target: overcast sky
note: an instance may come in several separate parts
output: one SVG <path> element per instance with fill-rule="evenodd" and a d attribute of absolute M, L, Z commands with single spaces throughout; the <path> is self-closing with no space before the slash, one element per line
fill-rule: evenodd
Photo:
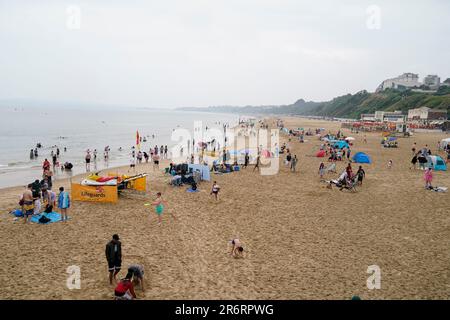
<path fill-rule="evenodd" d="M 149 107 L 180 107 L 184 106 L 290 104 L 300 99 L 320 101 L 365 89 L 373 91 L 382 80 L 407 72 L 419 73 L 420 79 L 427 74 L 438 74 L 444 79 L 450 76 L 450 0 L 412 1 L 317 0 L 313 1 L 289 0 L 193 0 L 127 1 L 99 0 L 73 1 L 0 0 L 0 99 L 21 99 L 127 105 Z"/>

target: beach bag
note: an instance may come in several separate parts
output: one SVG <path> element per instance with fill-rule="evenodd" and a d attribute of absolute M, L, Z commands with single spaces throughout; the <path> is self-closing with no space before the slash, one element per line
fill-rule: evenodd
<path fill-rule="evenodd" d="M 47 205 L 44 211 L 46 213 L 51 213 L 53 210 L 53 206 L 51 205 Z"/>
<path fill-rule="evenodd" d="M 39 218 L 38 222 L 39 220 L 39 223 L 45 224 L 51 221 L 51 220 L 44 215 L 43 215 Z"/>

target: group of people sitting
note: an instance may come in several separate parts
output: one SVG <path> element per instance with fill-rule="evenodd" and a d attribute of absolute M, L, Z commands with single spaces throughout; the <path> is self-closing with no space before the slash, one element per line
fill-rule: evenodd
<path fill-rule="evenodd" d="M 346 167 L 345 171 L 343 171 L 337 180 L 331 180 L 330 183 L 330 189 L 332 184 L 334 184 L 342 190 L 345 188 L 346 189 L 355 189 L 356 185 L 362 185 L 363 180 L 365 176 L 365 172 L 361 165 L 358 169 L 358 170 L 355 174 L 352 169 L 351 163 L 348 163 L 347 167 Z M 321 168 L 320 169 L 319 167 L 319 172 L 321 169 Z M 323 163 L 321 166 L 322 167 Z"/>
<path fill-rule="evenodd" d="M 166 172 L 171 175 L 171 179 L 170 184 L 174 186 L 181 186 L 186 184 L 191 185 L 192 190 L 197 190 L 197 184 L 200 180 L 201 173 L 195 172 L 191 171 L 193 170 L 189 170 L 189 166 L 187 163 L 179 164 L 170 163 L 169 168 L 166 168 Z"/>
<path fill-rule="evenodd" d="M 238 170 L 236 170 L 239 166 L 236 160 L 231 166 L 231 164 L 223 163 L 220 164 L 214 163 L 213 164 L 210 171 L 217 174 L 224 173 L 229 173 Z"/>
<path fill-rule="evenodd" d="M 48 184 L 44 180 L 40 182 L 37 178 L 33 183 L 28 184 L 27 188 L 22 195 L 19 204 L 21 207 L 24 218 L 26 224 L 31 216 L 43 213 L 50 213 L 54 211 L 57 205 L 61 212 L 61 221 L 67 221 L 67 210 L 70 206 L 70 197 L 63 187 L 59 187 L 59 195 L 52 191 Z"/>
<path fill-rule="evenodd" d="M 325 155 L 329 155 L 328 160 L 328 161 L 332 162 L 339 161 L 343 161 L 346 157 L 349 161 L 350 160 L 351 150 L 350 148 L 344 148 L 340 149 L 334 146 L 327 144 L 328 145 L 320 149 L 325 150 Z"/>

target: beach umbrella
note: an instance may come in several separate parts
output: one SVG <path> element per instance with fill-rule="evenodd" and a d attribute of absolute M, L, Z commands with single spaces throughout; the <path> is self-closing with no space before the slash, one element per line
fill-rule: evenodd
<path fill-rule="evenodd" d="M 271 156 L 271 152 L 268 150 L 263 150 L 261 153 L 262 156 L 266 158 L 272 157 Z"/>

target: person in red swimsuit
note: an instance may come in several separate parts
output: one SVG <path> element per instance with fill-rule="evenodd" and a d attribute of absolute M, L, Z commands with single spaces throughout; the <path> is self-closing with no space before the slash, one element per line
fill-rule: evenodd
<path fill-rule="evenodd" d="M 134 289 L 134 287 L 132 281 L 133 276 L 133 272 L 129 270 L 125 278 L 120 281 L 117 285 L 115 289 L 115 299 L 118 300 L 131 300 L 136 299 L 136 295 Z"/>

